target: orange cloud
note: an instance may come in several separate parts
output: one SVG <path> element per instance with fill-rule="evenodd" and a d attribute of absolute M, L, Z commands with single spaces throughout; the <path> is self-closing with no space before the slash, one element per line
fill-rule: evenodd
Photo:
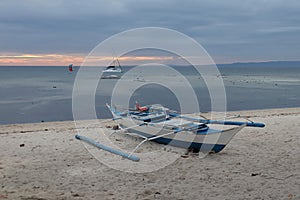
<path fill-rule="evenodd" d="M 65 66 L 71 63 L 77 66 L 81 65 L 85 58 L 85 56 L 81 55 L 74 55 L 52 54 L 7 54 L 3 55 L 0 55 L 0 65 L 5 66 L 16 66 L 20 65 L 25 66 Z M 117 59 L 121 62 L 127 64 L 139 64 L 139 62 L 148 61 L 158 62 L 161 61 L 170 61 L 174 58 L 170 56 L 160 57 L 162 56 L 124 56 Z M 101 63 L 106 63 L 114 60 L 110 55 L 106 57 L 89 57 L 89 62 L 97 65 L 101 65 Z"/>
<path fill-rule="evenodd" d="M 23 65 L 26 66 L 64 66 L 70 63 L 81 63 L 83 60 L 83 56 L 59 55 L 61 54 L 18 54 L 20 55 L 13 54 L 9 54 L 11 55 L 5 54 L 7 55 L 0 55 L 0 65 L 11 66 Z"/>

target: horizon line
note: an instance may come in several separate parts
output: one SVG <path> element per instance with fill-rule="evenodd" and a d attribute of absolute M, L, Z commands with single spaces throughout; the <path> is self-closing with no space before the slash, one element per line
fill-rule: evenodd
<path fill-rule="evenodd" d="M 241 61 L 226 63 L 215 63 L 215 65 L 225 65 L 242 64 L 254 64 L 271 63 L 289 62 L 299 62 L 300 64 L 300 60 L 270 60 L 268 61 Z M 64 65 L 6 65 L 0 64 L 0 67 L 66 67 L 70 66 L 68 65 L 73 63 L 71 63 Z M 190 65 L 186 64 L 169 64 L 167 65 L 174 66 L 191 66 L 191 63 Z M 137 66 L 134 64 L 127 64 L 125 65 L 121 65 L 124 66 Z M 91 67 L 105 67 L 107 66 L 103 66 L 99 65 L 100 66 L 88 66 Z M 73 67 L 79 67 L 82 65 L 73 65 Z M 202 64 L 199 66 L 204 65 L 206 64 Z M 154 62 L 153 64 L 155 64 Z M 158 64 L 160 64 L 159 62 Z"/>

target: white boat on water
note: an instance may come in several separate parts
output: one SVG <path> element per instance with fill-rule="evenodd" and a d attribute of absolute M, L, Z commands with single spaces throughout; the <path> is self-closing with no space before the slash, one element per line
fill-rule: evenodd
<path fill-rule="evenodd" d="M 103 73 L 102 72 L 102 77 L 100 78 L 105 79 L 116 79 L 120 78 L 120 77 L 122 74 L 122 69 L 118 59 L 116 58 L 110 66 L 106 67 L 106 69 L 102 71 Z"/>

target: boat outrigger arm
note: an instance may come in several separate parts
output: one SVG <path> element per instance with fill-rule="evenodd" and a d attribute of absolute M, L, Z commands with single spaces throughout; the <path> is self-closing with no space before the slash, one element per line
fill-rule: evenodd
<path fill-rule="evenodd" d="M 164 137 L 168 135 L 175 134 L 179 132 L 184 131 L 184 129 L 180 129 L 182 130 L 177 130 L 164 134 L 157 136 L 145 137 L 141 135 L 134 133 L 125 133 L 128 135 L 141 137 L 144 140 L 141 142 L 129 153 L 124 152 L 117 149 L 112 148 L 97 142 L 94 140 L 85 136 L 79 135 L 75 135 L 75 138 L 79 140 L 83 141 L 91 145 L 103 150 L 123 157 L 124 158 L 137 162 L 140 161 L 140 158 L 132 154 L 143 144 L 148 141 L 154 140 L 159 138 Z M 148 125 L 148 123 L 142 123 L 142 124 L 126 128 L 126 129 L 117 130 L 111 134 L 110 135 L 110 136 L 118 131 L 124 132 L 128 129 L 130 129 L 139 126 Z"/>
<path fill-rule="evenodd" d="M 141 159 L 140 158 L 134 155 L 133 156 L 134 151 L 130 153 L 127 153 L 117 149 L 112 148 L 103 144 L 99 143 L 96 141 L 88 137 L 82 135 L 76 134 L 75 137 L 77 139 L 86 142 L 86 143 L 98 148 L 116 155 L 118 155 L 124 158 L 137 162 Z M 121 117 L 116 117 L 114 118 L 102 121 L 101 123 L 103 123 L 109 121 L 115 121 L 123 118 Z M 110 133 L 110 137 L 113 133 L 117 132 L 116 131 L 111 134 Z M 131 135 L 136 135 L 132 133 Z"/>
<path fill-rule="evenodd" d="M 178 128 L 173 131 L 163 134 L 159 135 L 155 135 L 148 137 L 146 137 L 142 135 L 135 133 L 126 133 L 126 135 L 128 135 L 140 137 L 143 139 L 131 152 L 128 157 L 128 158 L 133 155 L 134 152 L 143 144 L 148 141 L 156 140 L 163 137 L 174 134 L 176 134 L 183 131 L 189 131 L 189 128 Z M 153 123 L 140 123 L 142 124 L 131 126 L 132 127 L 122 128 L 119 130 L 117 130 L 111 134 L 109 135 L 111 135 L 117 132 L 118 131 L 122 132 L 121 133 L 136 127 L 147 125 L 151 125 Z M 245 125 L 241 126 L 244 127 Z"/>
<path fill-rule="evenodd" d="M 143 139 L 130 153 L 127 153 L 110 147 L 97 142 L 94 140 L 85 136 L 84 136 L 77 134 L 75 136 L 76 139 L 86 142 L 86 143 L 113 154 L 115 154 L 127 159 L 138 162 L 140 158 L 132 154 L 143 144 L 148 141 L 154 140 L 168 135 L 175 134 L 179 132 L 184 131 L 183 129 L 179 130 L 179 129 L 162 135 L 157 136 L 147 137 L 135 133 L 131 133 L 127 132 L 126 134 L 128 135 L 140 137 Z M 119 132 L 123 133 L 126 131 L 135 127 L 147 125 L 152 124 L 150 123 L 145 123 L 147 122 L 136 125 L 118 130 L 115 131 L 108 136 L 110 136 L 117 132 Z M 103 121 L 102 122 L 112 121 L 116 121 L 117 120 L 122 119 L 122 117 L 117 116 L 113 113 L 116 111 L 112 112 L 112 113 L 114 117 L 111 119 Z M 106 104 L 108 108 L 112 111 L 112 108 L 107 104 Z"/>
<path fill-rule="evenodd" d="M 265 127 L 265 124 L 261 123 L 251 122 L 253 121 L 247 122 L 239 122 L 235 121 L 217 120 L 213 120 L 197 118 L 194 118 L 186 116 L 180 115 L 176 113 L 170 113 L 169 115 L 173 117 L 181 118 L 184 119 L 195 122 L 198 122 L 206 124 L 212 124 L 229 125 L 233 125 L 240 126 L 244 124 L 246 124 L 246 126 L 253 127 Z"/>

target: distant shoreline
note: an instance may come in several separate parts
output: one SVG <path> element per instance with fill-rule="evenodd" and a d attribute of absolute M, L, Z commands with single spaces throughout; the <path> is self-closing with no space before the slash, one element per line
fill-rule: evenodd
<path fill-rule="evenodd" d="M 251 61 L 247 62 L 241 62 L 223 63 L 217 63 L 215 64 L 219 67 L 231 66 L 244 65 L 250 66 L 251 65 L 255 66 L 256 65 L 264 65 L 262 66 L 272 65 L 274 68 L 274 65 L 281 65 L 286 64 L 299 66 L 300 68 L 300 61 Z M 45 65 L 4 65 L 0 64 L 0 67 L 66 67 L 70 64 L 68 63 L 67 62 L 65 66 L 59 65 L 49 65 L 51 66 Z M 170 66 L 181 66 L 183 67 L 188 65 L 182 65 L 170 64 Z M 129 67 L 133 67 L 136 65 L 123 65 Z M 74 67 L 78 67 L 81 65 L 74 65 Z M 99 66 L 102 67 L 106 67 L 104 66 Z"/>
<path fill-rule="evenodd" d="M 291 107 L 289 108 L 279 108 L 261 109 L 245 110 L 227 111 L 226 114 L 228 117 L 236 115 L 236 116 L 240 115 L 241 117 L 245 116 L 250 118 L 251 120 L 251 117 L 257 117 L 278 116 L 300 114 L 300 107 Z M 48 126 L 46 125 L 51 125 L 69 123 L 74 123 L 77 121 L 75 120 L 64 120 L 60 121 L 53 121 L 35 122 L 21 123 L 1 124 L 0 125 L 1 130 L 0 131 L 0 135 L 3 134 L 7 134 L 7 133 L 3 131 L 3 128 L 8 127 L 22 125 L 39 125 L 37 126 L 43 125 Z M 105 120 L 110 118 L 104 118 L 102 119 L 95 119 L 79 120 L 82 121 L 93 121 L 98 120 L 100 121 Z M 210 112 L 205 112 L 203 113 L 209 116 Z M 268 115 L 264 115 L 264 113 L 268 113 Z"/>

